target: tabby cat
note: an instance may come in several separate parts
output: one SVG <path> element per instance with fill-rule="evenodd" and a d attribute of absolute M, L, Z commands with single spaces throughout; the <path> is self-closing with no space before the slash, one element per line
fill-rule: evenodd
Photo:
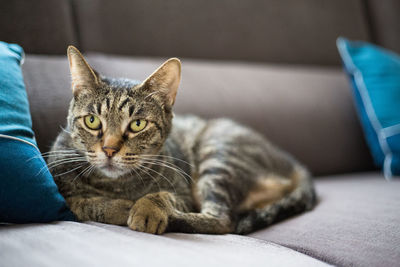
<path fill-rule="evenodd" d="M 91 221 L 128 226 L 133 230 L 156 234 L 172 231 L 215 234 L 234 233 L 244 234 L 313 207 L 316 199 L 312 181 L 308 171 L 289 155 L 274 146 L 257 133 L 228 119 L 204 120 L 194 116 L 174 116 L 172 109 L 180 82 L 181 64 L 177 58 L 170 58 L 142 83 L 126 79 L 107 78 L 94 71 L 75 47 L 70 46 L 67 50 L 72 81 L 73 98 L 70 104 L 66 129 L 59 134 L 49 154 L 48 164 L 61 193 L 72 211 L 80 221 Z"/>

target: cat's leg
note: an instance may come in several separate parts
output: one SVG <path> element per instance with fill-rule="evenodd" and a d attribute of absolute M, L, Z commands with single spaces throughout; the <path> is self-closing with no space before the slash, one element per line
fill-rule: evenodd
<path fill-rule="evenodd" d="M 185 199 L 169 192 L 162 192 L 149 194 L 136 201 L 130 212 L 128 222 L 128 226 L 132 229 L 138 231 L 156 234 L 163 234 L 166 230 L 171 231 L 194 233 L 201 233 L 220 234 L 232 232 L 233 228 L 230 217 L 230 210 L 221 198 L 221 192 L 206 189 L 207 193 L 204 197 L 201 213 L 197 213 L 189 212 L 191 204 L 191 200 Z"/>
<path fill-rule="evenodd" d="M 193 233 L 218 234 L 222 234 L 231 233 L 234 229 L 234 225 L 235 223 L 233 209 L 235 201 L 235 197 L 240 195 L 228 180 L 230 179 L 229 174 L 221 169 L 210 169 L 204 173 L 197 182 L 194 191 L 196 201 L 200 207 L 200 213 L 186 213 L 178 211 L 171 217 L 168 230 L 175 231 Z"/>
<path fill-rule="evenodd" d="M 138 231 L 156 234 L 160 234 L 164 233 L 168 225 L 170 218 L 178 211 L 186 212 L 190 209 L 191 200 L 183 198 L 169 192 L 164 191 L 162 192 L 148 194 L 137 200 L 130 211 L 128 222 L 128 226 L 132 229 Z"/>
<path fill-rule="evenodd" d="M 67 203 L 72 212 L 74 213 L 79 221 L 93 221 L 111 224 L 120 225 L 127 225 L 128 218 L 129 212 L 134 204 L 134 202 L 129 200 L 117 199 L 112 199 L 104 197 L 82 197 L 76 196 L 72 197 L 66 198 Z"/>
<path fill-rule="evenodd" d="M 234 224 L 232 218 L 232 212 L 236 197 L 240 195 L 240 192 L 236 192 L 238 188 L 233 188 L 234 183 L 229 183 L 230 175 L 226 171 L 216 168 L 210 168 L 202 173 L 194 189 L 195 200 L 198 204 L 200 212 L 192 212 L 193 197 L 191 196 L 184 198 L 169 192 L 161 192 L 146 195 L 137 201 L 131 210 L 128 221 L 128 225 L 131 229 L 144 232 L 161 234 L 165 231 L 172 231 L 194 233 L 201 233 L 218 234 L 231 233 L 234 229 Z"/>

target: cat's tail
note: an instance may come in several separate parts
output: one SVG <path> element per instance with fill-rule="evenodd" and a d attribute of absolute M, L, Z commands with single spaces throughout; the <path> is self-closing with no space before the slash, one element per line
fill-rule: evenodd
<path fill-rule="evenodd" d="M 267 226 L 291 216 L 313 208 L 317 201 L 315 190 L 310 174 L 303 167 L 297 166 L 295 172 L 296 187 L 287 195 L 275 202 L 264 207 L 253 210 L 243 214 L 239 217 L 235 232 L 239 234 L 245 234 Z"/>

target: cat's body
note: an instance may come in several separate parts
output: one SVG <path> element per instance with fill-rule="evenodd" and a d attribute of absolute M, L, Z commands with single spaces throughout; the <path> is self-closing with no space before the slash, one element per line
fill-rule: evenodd
<path fill-rule="evenodd" d="M 228 119 L 204 120 L 194 116 L 173 117 L 171 110 L 176 94 L 176 63 L 166 63 L 144 82 L 140 84 L 128 80 L 108 79 L 92 71 L 77 50 L 69 49 L 69 56 L 73 81 L 74 97 L 70 107 L 67 129 L 60 133 L 50 153 L 49 166 L 61 193 L 79 220 L 90 220 L 128 226 L 135 230 L 153 233 L 162 233 L 167 230 L 174 231 L 204 233 L 245 233 L 270 224 L 278 220 L 311 208 L 315 203 L 315 193 L 309 173 L 290 156 L 269 143 L 259 134 Z M 169 88 L 158 96 L 159 88 Z"/>

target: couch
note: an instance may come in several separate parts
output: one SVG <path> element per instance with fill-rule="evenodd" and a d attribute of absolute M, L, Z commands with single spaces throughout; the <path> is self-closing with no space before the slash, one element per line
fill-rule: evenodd
<path fill-rule="evenodd" d="M 373 163 L 354 107 L 349 83 L 340 66 L 340 59 L 335 46 L 335 39 L 341 35 L 354 39 L 367 40 L 400 53 L 400 2 L 396 0 L 280 0 L 221 1 L 103 0 L 16 0 L 0 2 L 0 40 L 21 44 L 26 53 L 23 69 L 37 142 L 42 152 L 46 152 L 65 121 L 69 100 L 72 96 L 68 66 L 65 51 L 68 44 L 74 44 L 84 52 L 90 64 L 105 75 L 143 79 L 168 57 L 179 56 L 183 64 L 182 80 L 175 106 L 176 114 L 193 113 L 206 118 L 230 117 L 257 130 L 302 161 L 313 172 L 319 203 L 313 210 L 285 220 L 246 236 L 230 235 L 219 236 L 173 233 L 157 236 L 132 231 L 125 227 L 89 222 L 54 222 L 46 224 L 0 225 L 0 266 L 131 266 L 135 265 L 168 266 L 400 266 L 400 180 L 387 181 Z"/>

